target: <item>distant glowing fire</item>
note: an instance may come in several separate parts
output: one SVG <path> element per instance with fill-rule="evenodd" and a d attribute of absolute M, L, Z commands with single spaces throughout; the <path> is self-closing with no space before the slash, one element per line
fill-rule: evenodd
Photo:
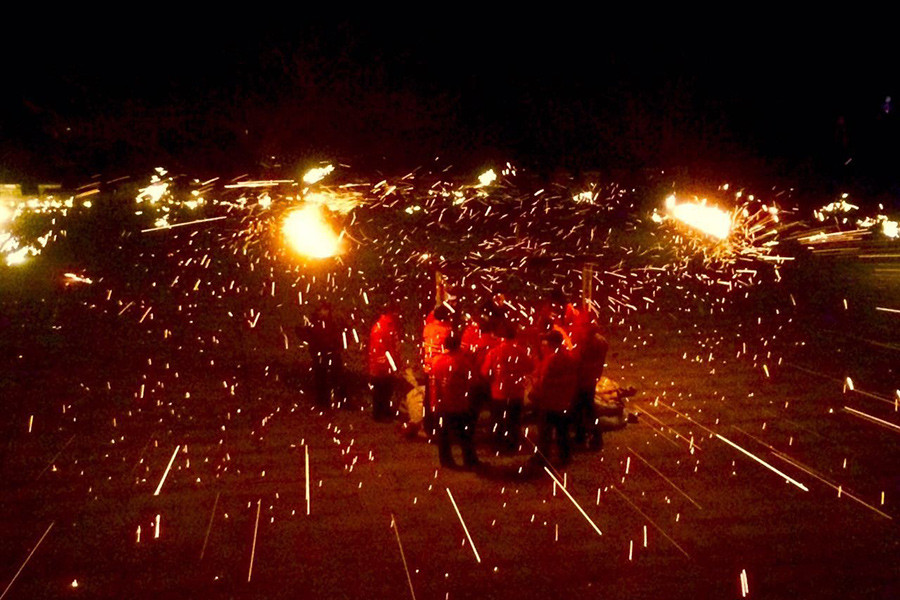
<path fill-rule="evenodd" d="M 674 194 L 666 198 L 666 208 L 673 218 L 691 227 L 720 240 L 727 238 L 731 230 L 732 220 L 730 213 L 711 205 L 707 205 L 705 200 L 697 202 L 678 202 Z"/>

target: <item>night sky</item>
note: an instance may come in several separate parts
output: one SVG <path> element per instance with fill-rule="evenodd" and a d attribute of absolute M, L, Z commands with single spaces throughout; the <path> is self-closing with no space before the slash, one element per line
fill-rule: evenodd
<path fill-rule="evenodd" d="M 237 13 L 227 24 L 163 13 L 116 25 L 64 20 L 6 32 L 10 48 L 0 122 L 0 175 L 24 178 L 121 171 L 163 163 L 201 171 L 262 170 L 314 158 L 339 159 L 358 167 L 411 168 L 439 155 L 460 163 L 507 159 L 539 169 L 641 169 L 671 166 L 841 177 L 846 172 L 887 181 L 898 168 L 896 113 L 885 113 L 885 97 L 900 95 L 895 54 L 878 16 L 829 15 L 827 23 L 775 14 L 740 14 L 751 7 L 739 7 L 734 15 L 652 15 L 587 16 L 562 11 L 552 16 L 453 12 L 422 20 L 387 16 L 348 18 L 267 14 L 246 21 Z"/>

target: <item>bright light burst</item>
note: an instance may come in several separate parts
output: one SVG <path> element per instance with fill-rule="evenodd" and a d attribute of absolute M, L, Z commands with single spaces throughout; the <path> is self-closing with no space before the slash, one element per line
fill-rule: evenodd
<path fill-rule="evenodd" d="M 332 164 L 328 164 L 327 166 L 318 168 L 312 168 L 304 174 L 302 178 L 303 182 L 310 185 L 320 181 L 329 174 L 335 170 Z"/>
<path fill-rule="evenodd" d="M 711 205 L 707 205 L 705 199 L 698 202 L 678 202 L 674 194 L 666 198 L 666 207 L 669 213 L 676 219 L 691 227 L 720 240 L 727 238 L 731 230 L 732 219 L 730 213 Z"/>
<path fill-rule="evenodd" d="M 900 236 L 900 232 L 898 232 L 898 221 L 884 220 L 882 223 L 882 230 L 884 235 L 890 238 L 896 239 Z"/>
<path fill-rule="evenodd" d="M 326 258 L 337 255 L 340 250 L 340 237 L 336 235 L 326 220 L 319 204 L 307 204 L 288 213 L 282 225 L 282 231 L 290 247 L 296 252 L 302 255 L 313 258 Z"/>
<path fill-rule="evenodd" d="M 5 259 L 8 266 L 15 266 L 24 263 L 29 254 L 36 254 L 35 250 L 29 246 L 23 246 L 7 254 Z"/>
<path fill-rule="evenodd" d="M 489 185 L 496 181 L 497 176 L 493 169 L 489 169 L 483 173 L 479 176 L 479 187 L 484 187 Z"/>
<path fill-rule="evenodd" d="M 140 192 L 136 199 L 138 203 L 145 201 L 149 202 L 151 205 L 157 203 L 167 191 L 169 186 L 169 183 L 165 181 L 160 181 L 156 175 L 152 177 L 151 184 L 146 187 L 139 190 Z"/>

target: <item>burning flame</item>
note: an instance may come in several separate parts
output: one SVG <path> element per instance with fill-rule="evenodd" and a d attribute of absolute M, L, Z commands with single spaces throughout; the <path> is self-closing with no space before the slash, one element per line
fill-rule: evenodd
<path fill-rule="evenodd" d="M 290 247 L 299 254 L 313 258 L 327 258 L 338 254 L 340 249 L 340 237 L 336 235 L 326 220 L 320 206 L 316 204 L 308 204 L 290 212 L 285 219 L 282 226 L 282 231 Z"/>
<path fill-rule="evenodd" d="M 731 229 L 731 214 L 712 205 L 707 205 L 705 199 L 698 203 L 677 203 L 676 196 L 672 195 L 666 199 L 666 207 L 671 216 L 693 228 L 721 240 L 727 238 Z"/>

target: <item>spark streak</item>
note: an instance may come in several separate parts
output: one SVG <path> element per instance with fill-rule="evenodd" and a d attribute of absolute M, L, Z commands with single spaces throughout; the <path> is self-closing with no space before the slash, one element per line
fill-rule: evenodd
<path fill-rule="evenodd" d="M 206 533 L 200 555 L 200 561 L 202 561 L 204 557 L 207 545 L 215 515 L 217 505 L 221 491 L 217 493 Z"/>
<path fill-rule="evenodd" d="M 691 558 L 689 554 L 672 538 L 658 525 L 636 505 L 623 493 L 614 486 L 610 488 L 617 493 L 624 500 L 637 512 L 642 516 L 658 531 L 680 551 L 686 558 Z"/>
<path fill-rule="evenodd" d="M 393 513 L 391 513 L 391 525 L 396 535 L 400 552 L 407 578 L 412 600 L 415 600 L 415 594 L 411 577 L 400 537 L 399 530 Z"/>
<path fill-rule="evenodd" d="M 215 217 L 171 224 L 167 224 L 163 226 L 144 229 L 141 230 L 141 233 L 151 232 L 155 231 L 173 229 L 173 228 L 186 226 L 209 222 L 226 219 L 225 215 L 224 216 Z"/>
<path fill-rule="evenodd" d="M 475 556 L 477 562 L 481 564 L 481 559 L 478 553 L 470 534 L 461 514 L 449 488 L 445 488 L 451 501 L 469 542 Z"/>
<path fill-rule="evenodd" d="M 156 490 L 153 495 L 158 496 L 167 477 L 171 467 L 175 459 L 180 448 L 180 445 L 177 445 L 172 455 L 164 473 L 162 477 Z"/>
<path fill-rule="evenodd" d="M 808 492 L 809 490 L 805 485 L 797 481 L 763 460 L 731 441 L 717 433 L 716 432 L 716 437 L 738 450 L 767 468 L 786 479 L 785 480 L 803 490 Z"/>
<path fill-rule="evenodd" d="M 248 584 L 251 580 L 254 561 L 258 529 L 259 520 L 261 508 L 261 499 L 259 499 L 257 505 L 257 511 L 254 531 L 248 575 Z"/>
<path fill-rule="evenodd" d="M 682 490 L 673 482 L 652 465 L 648 461 L 635 451 L 629 447 L 625 447 L 645 464 L 674 488 L 678 492 L 699 509 L 702 510 L 702 507 L 685 492 Z"/>
<path fill-rule="evenodd" d="M 598 535 L 602 536 L 602 534 L 595 522 L 591 519 L 574 498 L 557 478 L 553 474 L 545 465 L 544 469 L 547 473 L 554 481 L 557 486 L 561 489 L 598 534 Z"/>
<path fill-rule="evenodd" d="M 311 511 L 310 477 L 309 458 L 309 449 L 308 445 L 304 445 L 305 457 L 305 491 L 306 509 L 307 515 L 310 515 Z"/>
<path fill-rule="evenodd" d="M 881 425 L 895 431 L 900 432 L 900 426 L 881 419 L 860 411 L 844 406 L 842 409 L 854 415 Z"/>
<path fill-rule="evenodd" d="M 21 573 L 31 558 L 52 528 L 55 523 L 54 520 L 49 526 L 26 558 L 3 592 L 0 596 L 0 600 L 4 598 L 13 584 Z"/>

